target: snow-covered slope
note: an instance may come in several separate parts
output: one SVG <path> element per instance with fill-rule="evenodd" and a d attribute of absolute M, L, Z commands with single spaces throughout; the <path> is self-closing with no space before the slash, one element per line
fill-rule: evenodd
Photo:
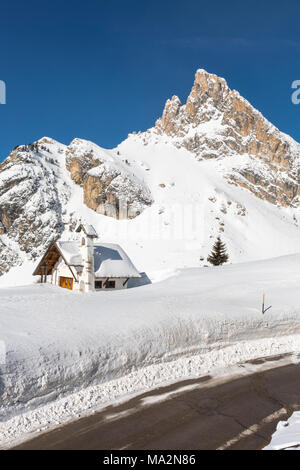
<path fill-rule="evenodd" d="M 256 358 L 288 353 L 295 354 L 294 360 L 299 362 L 300 309 L 299 304 L 300 254 L 270 260 L 213 268 L 188 269 L 165 281 L 136 289 L 80 295 L 44 284 L 26 287 L 0 289 L 1 338 L 6 346 L 6 363 L 0 366 L 0 440 L 2 445 L 28 432 L 46 428 L 75 417 L 78 413 L 100 407 L 122 397 L 167 383 L 193 376 L 215 373 L 216 368 L 224 368 Z M 261 311 L 262 292 L 267 293 L 266 306 L 273 305 L 263 317 Z M 247 365 L 239 370 L 247 370 Z"/>
<path fill-rule="evenodd" d="M 298 181 L 300 145 L 277 129 L 236 92 L 230 90 L 224 80 L 200 69 L 186 104 L 182 105 L 176 97 L 168 101 L 162 118 L 149 131 L 131 135 L 114 150 L 106 150 L 93 143 L 78 139 L 65 146 L 49 138 L 44 138 L 32 145 L 17 147 L 0 166 L 0 274 L 9 271 L 12 266 L 20 266 L 0 277 L 0 286 L 32 282 L 28 273 L 49 242 L 59 236 L 70 238 L 75 237 L 69 233 L 80 219 L 94 225 L 102 241 L 119 243 L 127 252 L 140 271 L 145 271 L 154 280 L 162 279 L 180 268 L 202 266 L 217 236 L 221 235 L 228 248 L 230 262 L 239 262 L 293 253 L 298 250 L 300 208 L 298 202 Z"/>

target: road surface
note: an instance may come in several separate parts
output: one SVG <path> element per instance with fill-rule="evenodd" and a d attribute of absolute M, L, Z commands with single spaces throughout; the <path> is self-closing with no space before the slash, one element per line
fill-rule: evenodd
<path fill-rule="evenodd" d="M 16 447 L 16 449 L 74 449 L 115 450 L 126 449 L 130 450 L 147 449 L 159 450 L 164 449 L 170 450 L 241 449 L 260 449 L 268 444 L 279 420 L 286 420 L 294 410 L 300 410 L 300 365 L 293 364 L 266 370 L 261 370 L 251 375 L 241 376 L 234 379 L 216 380 L 208 376 L 193 380 L 189 380 L 143 394 L 119 405 L 107 407 L 91 416 L 85 417 L 39 436 Z"/>

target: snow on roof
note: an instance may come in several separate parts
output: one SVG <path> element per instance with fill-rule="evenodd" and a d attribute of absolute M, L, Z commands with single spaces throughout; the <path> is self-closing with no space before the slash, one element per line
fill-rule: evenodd
<path fill-rule="evenodd" d="M 81 266 L 83 265 L 82 258 L 79 251 L 78 243 L 74 241 L 57 241 L 56 244 L 58 247 L 63 257 L 67 263 L 68 264 L 72 266 Z"/>
<path fill-rule="evenodd" d="M 140 278 L 141 276 L 134 266 L 130 259 L 124 251 L 119 245 L 115 244 L 94 244 L 94 260 L 95 276 L 99 278 L 102 277 L 113 277 Z"/>
<path fill-rule="evenodd" d="M 94 269 L 96 277 L 117 278 L 140 278 L 141 276 L 123 249 L 118 244 L 104 243 L 94 245 Z M 58 241 L 57 245 L 65 261 L 71 266 L 83 266 L 82 258 L 79 249 L 78 242 L 74 241 Z"/>
<path fill-rule="evenodd" d="M 95 229 L 92 225 L 86 224 L 80 224 L 76 230 L 76 232 L 80 232 L 82 229 L 86 234 L 88 236 L 92 236 L 90 237 L 98 238 L 98 235 Z"/>

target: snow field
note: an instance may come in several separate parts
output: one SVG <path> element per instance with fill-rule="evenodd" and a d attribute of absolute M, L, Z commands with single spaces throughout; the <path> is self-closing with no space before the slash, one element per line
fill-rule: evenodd
<path fill-rule="evenodd" d="M 47 285 L 40 285 L 0 289 L 1 340 L 6 344 L 6 364 L 1 366 L 0 381 L 1 402 L 0 411 L 1 445 L 5 445 L 30 433 L 53 426 L 136 393 L 190 377 L 197 377 L 260 357 L 268 357 L 280 354 L 292 354 L 291 360 L 297 361 L 300 353 L 300 309 L 299 304 L 300 254 L 268 260 L 214 268 L 187 269 L 164 281 L 134 289 L 104 293 L 78 294 Z M 261 312 L 262 293 L 266 293 L 266 306 L 273 306 L 263 317 Z"/>

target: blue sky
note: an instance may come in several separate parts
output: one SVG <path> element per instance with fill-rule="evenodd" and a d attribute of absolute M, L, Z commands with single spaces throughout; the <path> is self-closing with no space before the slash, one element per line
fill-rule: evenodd
<path fill-rule="evenodd" d="M 176 93 L 184 102 L 192 86 L 196 69 L 203 68 L 226 78 L 230 87 L 236 89 L 278 127 L 300 141 L 300 106 L 291 104 L 291 85 L 294 80 L 300 80 L 300 1 L 251 1 L 153 0 L 147 2 L 132 0 L 91 1 L 45 0 L 2 0 L 0 8 L 0 79 L 7 83 L 7 105 L 0 105 L 1 138 L 0 143 L 0 160 L 6 157 L 14 146 L 31 142 L 46 135 L 68 144 L 74 137 L 89 139 L 104 147 L 114 147 L 131 132 L 148 129 L 161 114 L 167 98 Z"/>

